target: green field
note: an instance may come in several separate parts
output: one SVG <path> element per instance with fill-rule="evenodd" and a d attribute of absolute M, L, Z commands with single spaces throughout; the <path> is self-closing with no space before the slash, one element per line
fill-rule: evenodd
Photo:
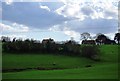
<path fill-rule="evenodd" d="M 52 69 L 53 68 L 57 68 L 60 70 L 34 70 L 36 69 L 31 70 L 27 70 L 19 72 L 7 72 L 2 74 L 3 79 L 117 79 L 118 77 L 118 46 L 116 45 L 104 45 L 100 46 L 101 53 L 100 55 L 101 61 L 97 62 L 86 58 L 81 57 L 77 57 L 63 56 L 58 54 L 58 55 L 40 54 L 4 54 L 2 56 L 2 64 L 3 69 L 14 69 L 35 68 L 39 67 Z M 91 67 L 84 67 L 87 65 L 91 65 Z M 56 63 L 55 64 L 55 65 L 52 64 Z"/>

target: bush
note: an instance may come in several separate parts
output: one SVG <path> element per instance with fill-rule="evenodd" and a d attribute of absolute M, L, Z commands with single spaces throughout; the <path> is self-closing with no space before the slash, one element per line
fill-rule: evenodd
<path fill-rule="evenodd" d="M 100 53 L 99 48 L 99 47 L 95 45 L 82 45 L 81 48 L 81 52 L 82 56 L 92 59 L 98 61 L 96 60 L 100 60 L 99 55 L 99 51 Z"/>

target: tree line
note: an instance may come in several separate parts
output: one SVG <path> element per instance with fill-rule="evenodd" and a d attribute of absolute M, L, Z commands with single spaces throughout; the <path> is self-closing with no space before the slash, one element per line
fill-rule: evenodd
<path fill-rule="evenodd" d="M 74 41 L 72 41 L 70 40 L 63 43 L 56 43 L 53 39 L 49 38 L 51 39 L 45 39 L 41 42 L 38 42 L 34 40 L 27 39 L 23 41 L 21 40 L 15 40 L 7 42 L 3 42 L 2 45 L 2 49 L 3 53 L 5 52 L 9 53 L 22 54 L 26 53 L 29 54 L 49 54 L 60 55 L 75 56 L 83 56 L 91 59 L 96 60 L 96 55 L 98 55 L 98 51 L 99 51 L 98 47 L 95 45 L 82 45 L 78 44 Z"/>
<path fill-rule="evenodd" d="M 81 34 L 82 42 L 82 44 L 95 44 L 99 45 L 106 44 L 120 44 L 120 33 L 116 33 L 114 37 L 114 40 L 112 40 L 108 37 L 105 35 L 100 33 L 98 34 L 94 37 L 93 36 L 94 40 L 92 38 L 89 33 L 85 32 Z M 88 40 L 89 39 L 91 40 Z"/>
<path fill-rule="evenodd" d="M 103 44 L 112 44 L 107 41 L 111 41 L 108 37 L 102 34 L 100 34 L 100 36 L 99 34 L 95 40 L 91 40 L 84 39 L 82 42 L 85 41 L 94 41 L 94 45 L 93 42 L 89 42 L 89 43 L 87 42 L 82 44 L 78 44 L 76 41 L 72 40 L 66 41 L 62 43 L 58 43 L 54 41 L 55 40 L 50 38 L 48 39 L 43 39 L 42 42 L 36 40 L 30 39 L 23 40 L 14 38 L 12 41 L 7 41 L 4 39 L 1 41 L 3 42 L 2 45 L 2 51 L 5 52 L 20 54 L 19 53 L 21 54 L 28 53 L 36 54 L 34 53 L 39 54 L 49 54 L 47 53 L 52 54 L 58 55 L 61 54 L 59 55 L 75 56 L 81 56 L 89 58 L 94 60 L 98 60 L 100 58 L 98 57 L 100 53 L 99 47 L 99 45 Z M 114 38 L 114 40 L 115 38 L 114 43 L 116 39 L 119 42 L 117 42 L 119 45 L 120 38 L 120 34 L 116 34 Z M 95 44 L 95 41 L 97 42 L 98 45 Z"/>

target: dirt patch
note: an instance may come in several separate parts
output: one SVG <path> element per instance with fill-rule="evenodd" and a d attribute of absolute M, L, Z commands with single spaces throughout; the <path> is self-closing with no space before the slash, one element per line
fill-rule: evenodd
<path fill-rule="evenodd" d="M 93 66 L 91 65 L 85 65 L 86 68 L 91 67 Z"/>
<path fill-rule="evenodd" d="M 23 71 L 28 69 L 4 69 L 3 68 L 2 73 L 11 72 L 18 72 Z"/>
<path fill-rule="evenodd" d="M 29 70 L 60 70 L 65 68 L 48 68 L 38 67 L 36 68 L 30 68 L 18 69 L 14 68 L 16 69 L 2 69 L 3 74 L 4 73 L 11 72 L 19 72 Z"/>

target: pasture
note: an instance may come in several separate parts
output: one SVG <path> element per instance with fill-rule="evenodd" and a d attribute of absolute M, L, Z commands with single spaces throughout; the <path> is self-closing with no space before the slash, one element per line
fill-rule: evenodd
<path fill-rule="evenodd" d="M 116 45 L 101 45 L 100 48 L 100 55 L 101 61 L 94 61 L 87 58 L 81 57 L 77 57 L 65 56 L 58 54 L 59 55 L 41 54 L 17 54 L 3 53 L 2 56 L 2 64 L 3 70 L 12 69 L 27 69 L 19 72 L 4 72 L 2 75 L 3 79 L 118 79 L 118 64 L 120 64 L 118 61 L 118 46 Z M 33 68 L 43 68 L 44 70 L 35 69 Z M 86 66 L 90 65 L 90 67 L 86 67 Z M 48 69 L 50 70 L 47 70 Z"/>

